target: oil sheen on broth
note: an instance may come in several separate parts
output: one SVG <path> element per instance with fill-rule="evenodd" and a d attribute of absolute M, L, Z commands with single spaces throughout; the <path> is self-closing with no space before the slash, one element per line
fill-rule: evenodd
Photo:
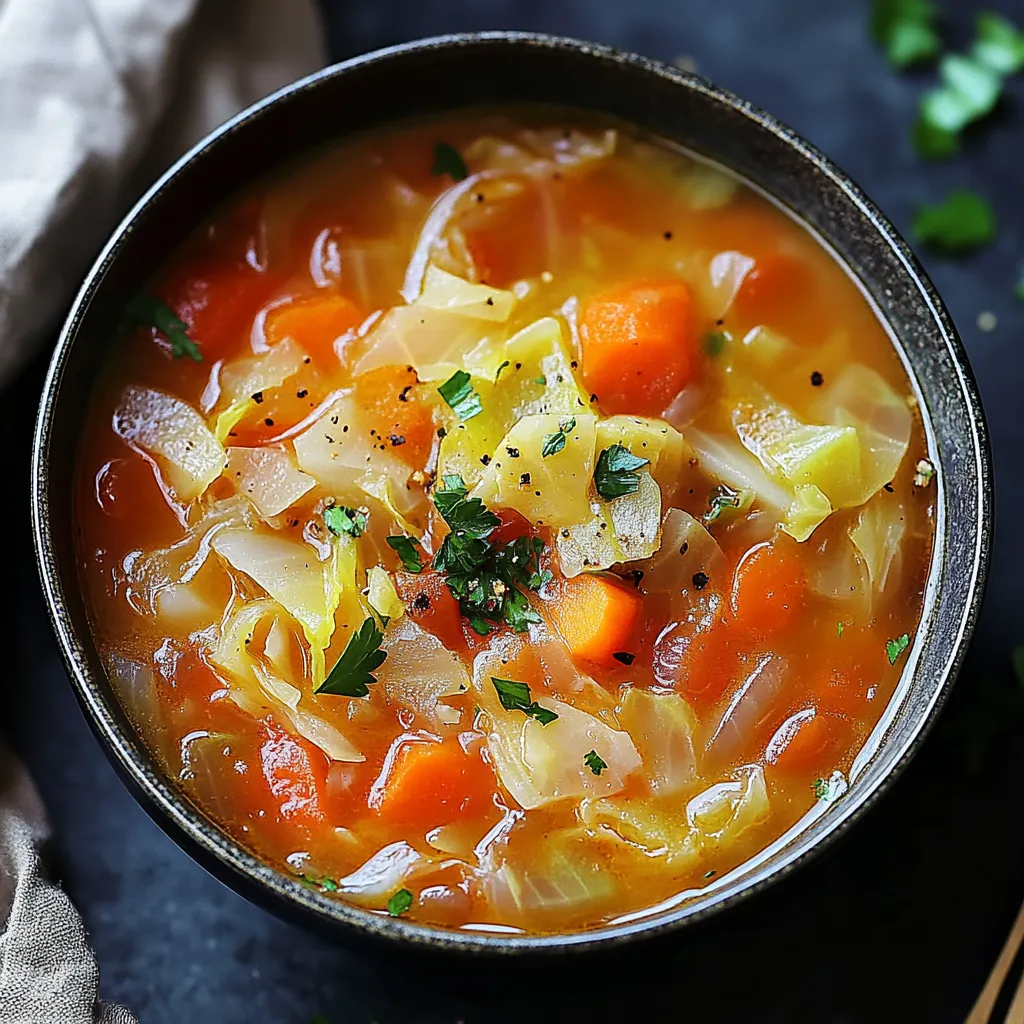
<path fill-rule="evenodd" d="M 131 304 L 96 393 L 80 456 L 80 560 L 96 641 L 139 729 L 189 796 L 245 847 L 336 899 L 446 928 L 491 924 L 538 933 L 590 928 L 716 883 L 826 800 L 842 798 L 845 774 L 894 693 L 921 611 L 935 516 L 926 442 L 909 383 L 884 331 L 856 286 L 812 236 L 758 194 L 704 163 L 629 132 L 546 112 L 522 111 L 404 126 L 342 142 L 253 187 L 199 228 Z"/>

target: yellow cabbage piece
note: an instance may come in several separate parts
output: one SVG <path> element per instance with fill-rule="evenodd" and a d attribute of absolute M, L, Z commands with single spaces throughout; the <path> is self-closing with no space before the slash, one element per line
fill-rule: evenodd
<path fill-rule="evenodd" d="M 432 264 L 427 267 L 422 292 L 415 301 L 416 305 L 489 321 L 503 322 L 508 319 L 516 303 L 516 297 L 513 292 L 470 282 Z"/>
<path fill-rule="evenodd" d="M 262 516 L 273 517 L 286 510 L 316 485 L 315 479 L 297 469 L 291 455 L 282 449 L 271 447 L 252 448 L 232 447 L 227 449 L 227 463 L 225 474 L 239 493 L 247 497 Z"/>
<path fill-rule="evenodd" d="M 781 527 L 783 531 L 787 533 L 799 542 L 806 541 L 814 531 L 833 511 L 831 504 L 825 494 L 815 484 L 799 484 L 794 488 L 795 496 L 794 501 L 788 510 Z"/>
<path fill-rule="evenodd" d="M 748 765 L 735 770 L 729 780 L 714 785 L 691 799 L 686 806 L 686 817 L 689 824 L 698 834 L 702 849 L 706 852 L 733 842 L 748 830 L 765 821 L 770 816 L 770 807 L 763 769 L 757 765 Z"/>
<path fill-rule="evenodd" d="M 617 415 L 599 421 L 597 428 L 597 454 L 614 444 L 618 444 L 630 450 L 636 457 L 649 459 L 650 464 L 648 470 L 660 487 L 674 489 L 678 482 L 682 469 L 684 454 L 689 454 L 682 434 L 664 420 L 635 416 Z"/>
<path fill-rule="evenodd" d="M 656 795 L 669 795 L 680 792 L 692 783 L 696 772 L 696 764 L 693 739 L 696 722 L 692 712 L 685 700 L 676 693 L 657 694 L 633 687 L 628 691 L 619 714 L 619 723 L 629 733 L 642 759 L 644 776 Z"/>
<path fill-rule="evenodd" d="M 648 856 L 662 858 L 665 866 L 677 872 L 693 870 L 701 863 L 701 849 L 698 836 L 680 816 L 676 807 L 663 808 L 658 801 L 650 799 L 625 799 L 618 796 L 599 800 L 584 800 L 581 806 L 580 815 L 584 823 L 592 828 L 609 832 L 619 839 L 642 849 Z"/>
<path fill-rule="evenodd" d="M 860 510 L 856 523 L 849 531 L 849 538 L 865 565 L 872 590 L 877 594 L 883 593 L 895 572 L 898 576 L 900 548 L 906 528 L 904 509 L 898 497 L 893 493 L 881 491 Z"/>
<path fill-rule="evenodd" d="M 210 431 L 197 411 L 184 401 L 163 391 L 133 386 L 124 388 L 113 417 L 113 428 L 120 437 L 153 458 L 172 496 L 181 503 L 187 503 L 200 496 L 224 468 L 226 456 L 223 447 Z"/>
<path fill-rule="evenodd" d="M 565 442 L 561 450 L 545 456 L 543 452 L 546 438 L 558 434 L 568 419 L 554 414 L 524 415 L 501 440 L 499 451 L 505 455 L 496 455 L 472 493 L 483 500 L 484 505 L 516 509 L 532 522 L 556 528 L 585 519 L 589 512 L 588 490 L 594 467 L 597 418 L 593 415 L 583 414 L 569 418 L 575 422 L 565 436 Z M 515 458 L 508 454 L 510 450 L 519 453 Z"/>
<path fill-rule="evenodd" d="M 379 565 L 375 565 L 366 570 L 367 582 L 367 600 L 371 608 L 380 616 L 390 619 L 399 619 L 404 613 L 404 606 L 387 571 Z"/>

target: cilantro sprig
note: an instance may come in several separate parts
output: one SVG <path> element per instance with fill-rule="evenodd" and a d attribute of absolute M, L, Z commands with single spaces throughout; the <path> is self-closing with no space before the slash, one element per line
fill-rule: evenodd
<path fill-rule="evenodd" d="M 462 421 L 466 421 L 478 415 L 483 411 L 480 397 L 473 387 L 470 374 L 462 370 L 458 370 L 446 381 L 436 389 L 444 400 Z"/>
<path fill-rule="evenodd" d="M 372 617 L 365 619 L 359 628 L 350 638 L 343 652 L 328 675 L 314 692 L 353 697 L 367 697 L 369 692 L 368 686 L 378 681 L 372 673 L 384 663 L 388 653 L 380 649 L 384 635 Z"/>
<path fill-rule="evenodd" d="M 324 522 L 330 531 L 337 536 L 348 535 L 356 538 L 360 537 L 367 527 L 368 515 L 367 510 L 335 505 L 325 509 L 323 513 Z"/>
<path fill-rule="evenodd" d="M 523 712 L 527 717 L 535 719 L 542 725 L 546 725 L 559 718 L 558 714 L 532 700 L 529 685 L 523 682 L 498 678 L 492 676 L 491 679 L 502 705 L 506 710 Z"/>
<path fill-rule="evenodd" d="M 638 492 L 639 487 L 638 469 L 650 463 L 648 459 L 633 455 L 628 448 L 616 443 L 605 449 L 599 455 L 594 475 L 594 483 L 599 495 L 607 500 Z"/>
<path fill-rule="evenodd" d="M 154 327 L 167 338 L 171 345 L 173 358 L 187 357 L 197 362 L 202 362 L 202 356 L 198 347 L 189 335 L 187 327 L 166 303 L 159 299 L 144 293 L 139 293 L 126 305 L 125 312 L 131 319 L 142 325 Z"/>

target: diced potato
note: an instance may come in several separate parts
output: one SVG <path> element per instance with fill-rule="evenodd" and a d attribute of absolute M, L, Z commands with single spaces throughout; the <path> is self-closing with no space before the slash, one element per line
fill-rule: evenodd
<path fill-rule="evenodd" d="M 557 434 L 568 421 L 562 415 L 526 415 L 516 423 L 501 442 L 498 453 L 472 493 L 489 506 L 516 509 L 532 522 L 556 528 L 586 519 L 590 511 L 587 495 L 594 468 L 597 417 L 589 414 L 577 415 L 560 451 L 546 456 L 542 454 L 545 438 Z M 508 454 L 510 449 L 519 453 L 516 458 Z"/>

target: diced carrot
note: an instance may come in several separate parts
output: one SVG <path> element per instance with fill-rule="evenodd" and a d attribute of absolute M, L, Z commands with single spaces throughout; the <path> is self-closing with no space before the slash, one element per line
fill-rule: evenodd
<path fill-rule="evenodd" d="M 780 774 L 809 776 L 823 767 L 834 746 L 836 720 L 819 713 L 814 713 L 811 708 L 811 713 L 799 713 L 789 718 L 779 729 L 768 744 L 767 760 Z"/>
<path fill-rule="evenodd" d="M 754 267 L 743 280 L 734 297 L 731 311 L 738 315 L 744 325 L 756 323 L 764 324 L 783 332 L 801 336 L 811 317 L 820 325 L 820 311 L 816 300 L 817 292 L 814 272 L 809 265 L 788 255 L 774 253 L 757 259 Z"/>
<path fill-rule="evenodd" d="M 488 539 L 493 543 L 499 545 L 505 545 L 522 536 L 529 536 L 532 532 L 532 527 L 530 521 L 515 509 L 507 508 L 502 508 L 494 510 L 500 521 L 500 525 L 493 530 Z"/>
<path fill-rule="evenodd" d="M 352 301 L 339 293 L 302 297 L 272 309 L 266 317 L 265 332 L 267 340 L 271 345 L 289 337 L 308 353 L 319 368 L 329 370 L 337 368 L 341 357 L 336 342 L 361 324 L 365 318 L 364 312 Z"/>
<path fill-rule="evenodd" d="M 615 664 L 615 653 L 629 652 L 640 615 L 642 598 L 637 590 L 623 586 L 604 576 L 584 574 L 563 582 L 556 597 L 546 605 L 553 622 L 575 658 L 605 665 Z"/>
<path fill-rule="evenodd" d="M 411 742 L 403 744 L 385 783 L 382 796 L 375 808 L 380 817 L 395 825 L 428 828 L 458 820 L 482 816 L 492 807 L 495 790 L 495 777 L 492 769 L 477 755 L 468 755 L 456 739 L 441 742 Z"/>
<path fill-rule="evenodd" d="M 634 282 L 614 287 L 593 296 L 584 307 L 580 323 L 583 378 L 604 412 L 658 415 L 690 381 L 695 363 L 696 340 L 690 288 L 683 281 L 675 279 Z"/>
<path fill-rule="evenodd" d="M 428 462 L 437 439 L 433 407 L 420 396 L 416 388 L 417 377 L 412 367 L 396 366 L 382 366 L 356 377 L 356 398 L 363 411 L 368 425 L 388 448 L 414 468 L 422 469 Z"/>
<path fill-rule="evenodd" d="M 307 741 L 268 726 L 269 737 L 261 746 L 260 755 L 263 774 L 278 805 L 279 811 L 283 818 L 311 823 L 321 821 L 323 817 L 321 793 L 326 777 L 326 759 L 322 752 Z"/>
<path fill-rule="evenodd" d="M 250 329 L 257 314 L 270 298 L 280 282 L 276 276 L 255 270 L 247 264 L 230 262 L 213 264 L 200 270 L 193 269 L 170 279 L 158 292 L 188 329 L 189 334 L 199 347 L 204 359 L 209 362 L 230 355 L 248 342 Z"/>
<path fill-rule="evenodd" d="M 399 572 L 395 573 L 395 585 L 410 617 L 426 630 L 441 640 L 447 648 L 458 651 L 465 646 L 461 613 L 457 602 L 450 592 L 441 574 L 428 570 L 421 573 Z"/>
<path fill-rule="evenodd" d="M 737 565 L 732 583 L 731 604 L 738 626 L 751 635 L 765 638 L 780 632 L 794 621 L 802 605 L 806 590 L 806 574 L 796 542 L 784 535 L 780 535 L 773 540 L 756 545 L 745 553 Z"/>
<path fill-rule="evenodd" d="M 742 676 L 742 660 L 746 646 L 723 602 L 718 608 L 708 627 L 696 632 L 680 655 L 679 670 L 676 688 L 692 704 L 705 708 L 715 703 L 732 683 Z"/>

